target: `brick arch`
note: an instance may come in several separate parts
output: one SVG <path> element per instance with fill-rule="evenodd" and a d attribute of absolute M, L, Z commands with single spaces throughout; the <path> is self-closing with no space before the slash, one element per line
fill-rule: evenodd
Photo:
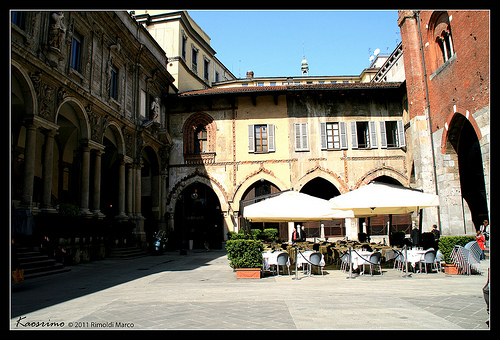
<path fill-rule="evenodd" d="M 354 188 L 355 189 L 359 188 L 360 186 L 365 185 L 369 183 L 373 180 L 381 176 L 387 176 L 392 178 L 396 180 L 404 186 L 409 186 L 409 180 L 404 174 L 397 170 L 391 167 L 385 166 L 380 167 L 376 168 L 369 171 L 359 179 Z"/>
<path fill-rule="evenodd" d="M 466 118 L 470 123 L 476 133 L 478 140 L 481 140 L 482 136 L 480 129 L 477 123 L 469 111 L 454 104 L 452 112 L 449 115 L 447 120 L 444 126 L 444 130 L 442 135 L 441 144 L 441 153 L 446 155 L 447 151 L 447 142 L 449 129 L 454 118 L 456 114 L 460 114 Z"/>
<path fill-rule="evenodd" d="M 201 125 L 205 126 L 207 133 L 208 141 L 207 139 L 208 149 L 209 152 L 215 152 L 216 138 L 216 124 L 213 118 L 209 115 L 203 112 L 199 112 L 191 115 L 186 121 L 183 127 L 184 149 L 184 154 L 193 154 L 195 149 L 195 144 L 194 146 L 196 128 Z"/>

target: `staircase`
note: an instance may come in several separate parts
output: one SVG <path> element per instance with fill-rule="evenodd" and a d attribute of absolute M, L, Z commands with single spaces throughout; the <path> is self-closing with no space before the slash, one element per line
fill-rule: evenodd
<path fill-rule="evenodd" d="M 24 276 L 25 280 L 32 278 L 66 272 L 71 270 L 70 268 L 64 267 L 62 263 L 57 263 L 54 259 L 50 259 L 47 255 L 44 255 L 38 251 L 32 248 L 24 247 L 18 247 L 17 249 L 19 262 L 22 270 L 24 268 Z"/>
<path fill-rule="evenodd" d="M 137 247 L 118 247 L 114 248 L 110 255 L 109 259 L 133 259 L 148 256 L 148 251 Z"/>

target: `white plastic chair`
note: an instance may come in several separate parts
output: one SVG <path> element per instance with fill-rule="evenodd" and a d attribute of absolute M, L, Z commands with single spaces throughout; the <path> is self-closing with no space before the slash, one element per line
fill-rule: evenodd
<path fill-rule="evenodd" d="M 311 273 L 312 265 L 320 266 L 322 275 L 323 275 L 323 269 L 324 267 L 320 265 L 320 264 L 322 257 L 321 253 L 317 252 L 310 254 L 309 260 L 308 267 L 309 265 L 308 275 L 311 276 Z"/>
<path fill-rule="evenodd" d="M 279 277 L 279 266 L 287 266 L 289 276 L 290 274 L 290 266 L 289 257 L 288 253 L 280 253 L 277 257 L 277 263 L 275 267 L 276 269 L 277 274 Z M 284 268 L 283 271 L 284 273 Z"/>
<path fill-rule="evenodd" d="M 427 250 L 424 254 L 424 258 L 419 262 L 420 266 L 420 272 L 422 272 L 421 268 L 422 262 L 424 265 L 426 274 L 428 273 L 427 270 L 427 264 L 430 264 L 435 266 L 437 272 L 437 266 L 435 262 L 436 255 L 436 251 L 433 249 L 429 250 Z"/>

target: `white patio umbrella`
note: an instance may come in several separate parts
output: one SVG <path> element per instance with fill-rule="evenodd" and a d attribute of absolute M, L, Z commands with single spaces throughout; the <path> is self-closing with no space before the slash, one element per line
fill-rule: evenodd
<path fill-rule="evenodd" d="M 345 210 L 353 210 L 355 217 L 366 217 L 384 214 L 400 214 L 409 213 L 423 208 L 439 206 L 439 196 L 432 194 L 424 193 L 417 190 L 383 183 L 372 182 L 372 183 L 333 198 L 329 201 L 332 205 L 334 209 Z"/>
<path fill-rule="evenodd" d="M 353 218 L 355 214 L 350 210 L 338 210 L 334 209 L 331 203 L 326 200 L 295 191 L 286 191 L 278 196 L 272 197 L 245 207 L 243 211 L 243 217 L 254 222 L 301 222 L 326 220 L 348 218 Z"/>

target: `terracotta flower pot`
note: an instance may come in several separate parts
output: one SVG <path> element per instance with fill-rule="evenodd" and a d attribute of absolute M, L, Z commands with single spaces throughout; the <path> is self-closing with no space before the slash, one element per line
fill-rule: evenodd
<path fill-rule="evenodd" d="M 457 275 L 458 273 L 458 268 L 453 264 L 444 264 L 444 270 L 445 274 L 452 275 Z"/>
<path fill-rule="evenodd" d="M 236 277 L 238 278 L 251 279 L 260 279 L 261 277 L 261 268 L 237 268 L 236 270 L 237 275 Z"/>

